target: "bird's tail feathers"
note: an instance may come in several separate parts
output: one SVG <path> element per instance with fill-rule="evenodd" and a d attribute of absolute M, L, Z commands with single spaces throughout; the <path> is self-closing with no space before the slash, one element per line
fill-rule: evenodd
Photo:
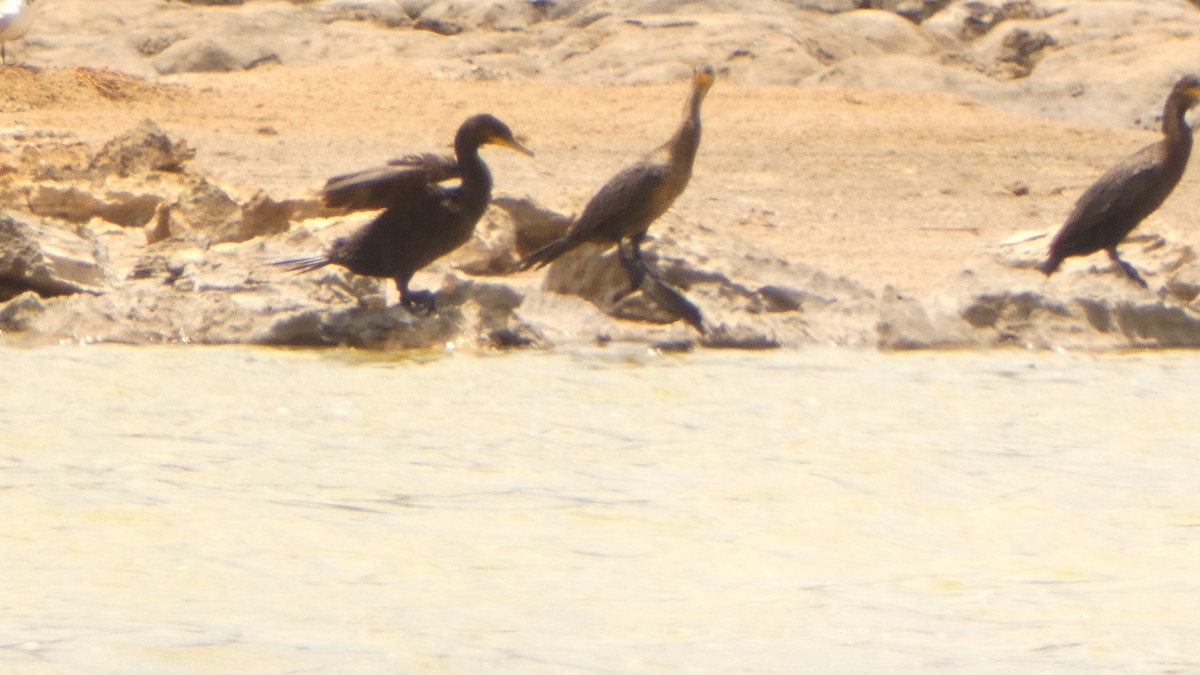
<path fill-rule="evenodd" d="M 1051 276 L 1058 268 L 1062 262 L 1062 258 L 1052 255 L 1045 261 L 1038 266 L 1038 269 L 1047 277 Z"/>
<path fill-rule="evenodd" d="M 285 259 L 273 261 L 269 263 L 273 266 L 280 267 L 289 272 L 298 273 L 302 273 L 316 270 L 330 264 L 332 261 L 328 256 L 322 255 L 309 257 Z"/>
<path fill-rule="evenodd" d="M 516 271 L 524 271 L 544 267 L 565 253 L 573 247 L 573 242 L 566 238 L 561 238 L 550 243 L 529 254 L 520 260 L 516 266 Z"/>

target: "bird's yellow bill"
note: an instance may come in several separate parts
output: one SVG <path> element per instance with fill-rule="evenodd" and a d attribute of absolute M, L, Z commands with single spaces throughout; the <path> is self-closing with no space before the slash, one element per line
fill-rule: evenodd
<path fill-rule="evenodd" d="M 493 137 L 490 141 L 494 144 L 514 150 L 531 157 L 535 156 L 535 153 L 530 149 L 515 140 L 497 137 Z"/>

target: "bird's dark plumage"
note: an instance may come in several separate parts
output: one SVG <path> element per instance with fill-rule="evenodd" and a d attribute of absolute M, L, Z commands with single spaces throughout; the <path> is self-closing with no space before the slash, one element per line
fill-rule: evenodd
<path fill-rule="evenodd" d="M 311 271 L 330 264 L 342 266 L 357 274 L 393 279 L 400 293 L 400 304 L 411 309 L 417 304 L 407 285 L 415 273 L 468 241 L 491 198 L 492 177 L 477 151 L 484 144 L 502 145 L 532 156 L 530 151 L 516 141 L 510 129 L 497 118 L 485 114 L 472 117 L 463 123 L 456 134 L 454 158 L 431 154 L 413 155 L 391 161 L 385 166 L 330 178 L 321 194 L 326 207 L 354 210 L 385 209 L 373 221 L 349 237 L 336 239 L 326 254 L 280 261 L 273 264 L 298 272 Z M 458 186 L 444 186 L 441 182 L 454 178 L 462 180 Z"/>
<path fill-rule="evenodd" d="M 1144 219 L 1156 210 L 1172 192 L 1184 173 L 1193 143 L 1192 132 L 1183 116 L 1200 98 L 1200 79 L 1190 75 L 1182 78 L 1176 83 L 1165 103 L 1163 115 L 1163 139 L 1147 146 L 1111 168 L 1078 199 L 1070 216 L 1051 242 L 1048 259 L 1038 267 L 1047 276 L 1051 275 L 1066 257 L 1087 255 L 1102 250 L 1134 281 L 1145 286 L 1145 282 L 1134 268 L 1117 255 L 1117 245 Z"/>
<path fill-rule="evenodd" d="M 668 209 L 688 185 L 701 136 L 700 107 L 716 76 L 710 65 L 696 67 L 685 120 L 672 138 L 643 159 L 618 173 L 589 201 L 582 214 L 561 238 L 524 257 L 516 266 L 519 271 L 544 266 L 584 242 L 611 245 L 627 239 L 631 242 L 634 257 L 640 259 L 640 243 L 650 225 Z"/>
<path fill-rule="evenodd" d="M 431 153 L 420 153 L 389 160 L 386 165 L 329 178 L 322 191 L 322 201 L 327 208 L 342 208 L 352 211 L 385 209 L 396 200 L 398 192 L 402 193 L 407 190 L 421 191 L 430 186 L 449 180 L 462 178 L 456 157 Z"/>

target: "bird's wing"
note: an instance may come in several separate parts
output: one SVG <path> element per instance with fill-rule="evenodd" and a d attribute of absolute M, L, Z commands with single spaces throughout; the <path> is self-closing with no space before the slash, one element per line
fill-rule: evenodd
<path fill-rule="evenodd" d="M 1054 240 L 1065 243 L 1103 226 L 1126 228 L 1120 235 L 1119 240 L 1142 219 L 1158 207 L 1169 192 L 1163 190 L 1165 146 L 1161 143 L 1153 143 L 1114 166 L 1081 195 L 1066 223 Z"/>
<path fill-rule="evenodd" d="M 333 177 L 327 181 L 322 191 L 323 204 L 329 208 L 343 208 L 354 211 L 389 208 L 405 201 L 422 197 L 432 185 L 458 176 L 457 162 L 452 158 L 431 154 L 407 156 L 389 161 L 387 165 Z"/>
<path fill-rule="evenodd" d="M 434 153 L 416 153 L 393 159 L 386 162 L 390 166 L 417 168 L 425 171 L 426 179 L 428 183 L 439 183 L 450 179 L 461 178 L 461 172 L 456 158 L 452 156 Z"/>
<path fill-rule="evenodd" d="M 665 179 L 668 167 L 659 163 L 642 162 L 632 165 L 619 173 L 603 186 L 589 202 L 567 236 L 586 238 L 589 233 L 624 228 L 626 221 L 637 217 L 655 202 L 656 193 Z"/>

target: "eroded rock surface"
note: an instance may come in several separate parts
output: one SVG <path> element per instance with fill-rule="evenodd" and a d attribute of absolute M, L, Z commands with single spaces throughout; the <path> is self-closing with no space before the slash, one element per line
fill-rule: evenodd
<path fill-rule="evenodd" d="M 69 137 L 23 137 L 9 144 L 5 195 L 28 197 L 29 211 L 0 214 L 0 328 L 50 340 L 267 344 L 402 349 L 460 346 L 542 347 L 565 342 L 637 341 L 672 348 L 689 345 L 750 349 L 825 344 L 903 349 L 986 346 L 1117 348 L 1133 346 L 1200 346 L 1200 265 L 1193 250 L 1152 233 L 1137 233 L 1121 250 L 1150 280 L 1154 291 L 1143 290 L 1106 266 L 1074 258 L 1047 281 L 1033 268 L 1044 254 L 1045 233 L 1032 233 L 998 245 L 933 296 L 918 299 L 892 287 L 875 290 L 798 261 L 734 252 L 721 255 L 667 235 L 649 237 L 644 251 L 649 264 L 702 311 L 708 331 L 702 336 L 640 292 L 613 300 L 630 282 L 614 251 L 586 244 L 551 264 L 544 273 L 508 274 L 518 255 L 562 232 L 571 218 L 528 199 L 501 198 L 480 223 L 475 240 L 417 277 L 435 290 L 436 311 L 425 316 L 398 308 L 390 286 L 331 266 L 306 275 L 284 274 L 269 261 L 317 251 L 371 216 L 293 219 L 291 205 L 305 198 L 276 200 L 259 192 L 239 203 L 224 187 L 184 167 L 192 152 L 150 122 L 92 151 Z M 135 179 L 145 191 L 121 212 L 141 215 L 115 218 L 110 181 Z M 43 171 L 19 157 L 73 157 L 88 169 Z"/>

